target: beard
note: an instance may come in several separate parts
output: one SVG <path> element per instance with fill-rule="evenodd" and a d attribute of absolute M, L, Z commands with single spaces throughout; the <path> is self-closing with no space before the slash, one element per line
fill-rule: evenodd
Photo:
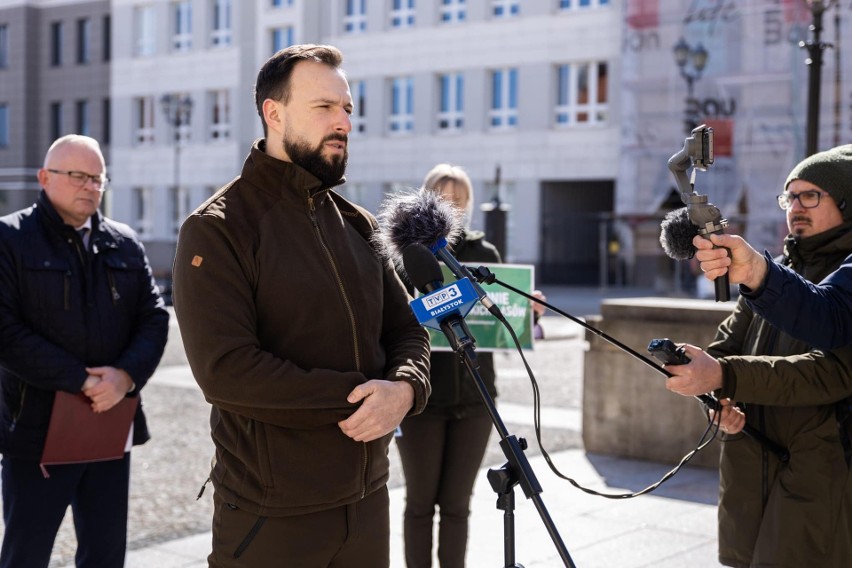
<path fill-rule="evenodd" d="M 348 159 L 348 149 L 344 148 L 343 156 L 335 155 L 330 158 L 325 158 L 322 154 L 324 144 L 332 139 L 346 143 L 347 137 L 341 134 L 333 134 L 323 138 L 316 147 L 312 147 L 304 140 L 285 136 L 283 142 L 283 148 L 294 164 L 298 165 L 319 179 L 325 186 L 331 186 L 340 180 L 344 175 Z"/>

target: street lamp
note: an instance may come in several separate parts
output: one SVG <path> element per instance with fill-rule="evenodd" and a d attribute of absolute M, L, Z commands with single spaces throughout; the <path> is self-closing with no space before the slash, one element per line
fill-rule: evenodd
<path fill-rule="evenodd" d="M 164 94 L 160 99 L 161 108 L 169 124 L 173 127 L 174 135 L 174 177 L 175 191 L 179 191 L 180 183 L 180 149 L 182 137 L 183 125 L 189 125 L 190 121 L 193 104 L 193 100 L 189 95 L 173 94 Z"/>
<path fill-rule="evenodd" d="M 689 113 L 689 103 L 693 99 L 694 83 L 701 76 L 709 58 L 709 53 L 700 43 L 694 47 L 689 44 L 682 36 L 673 48 L 675 61 L 679 68 L 681 75 L 687 83 L 687 109 L 685 113 L 686 117 L 686 132 L 690 133 L 695 126 L 693 118 Z"/>
<path fill-rule="evenodd" d="M 809 27 L 812 33 L 812 39 L 799 42 L 799 47 L 807 50 L 808 58 L 804 61 L 809 68 L 807 120 L 806 127 L 806 157 L 815 154 L 818 150 L 819 110 L 820 100 L 821 70 L 823 58 L 823 51 L 832 45 L 819 40 L 823 28 L 822 23 L 823 13 L 834 4 L 836 0 L 805 0 L 812 15 L 812 23 Z"/>

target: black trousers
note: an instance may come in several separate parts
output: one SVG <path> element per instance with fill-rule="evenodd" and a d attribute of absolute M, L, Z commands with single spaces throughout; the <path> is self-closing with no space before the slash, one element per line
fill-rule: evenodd
<path fill-rule="evenodd" d="M 5 530 L 0 557 L 0 568 L 40 568 L 48 566 L 56 535 L 69 505 L 71 506 L 78 543 L 76 562 L 77 568 L 122 568 L 125 562 L 130 465 L 130 454 L 126 452 L 123 459 L 90 463 L 47 466 L 50 477 L 44 478 L 37 460 L 24 460 L 2 457 L 2 493 Z"/>
<path fill-rule="evenodd" d="M 214 491 L 213 549 L 208 558 L 209 568 L 279 568 L 283 566 L 314 568 L 390 568 L 390 552 L 389 497 L 387 487 L 383 487 L 358 502 L 319 512 L 285 517 L 262 517 L 241 509 L 224 501 L 218 493 Z"/>
<path fill-rule="evenodd" d="M 467 407 L 462 415 L 450 411 L 439 413 L 431 412 L 405 418 L 401 426 L 401 436 L 396 437 L 406 481 L 406 503 L 404 515 L 405 558 L 408 568 L 429 568 L 432 564 L 433 521 L 436 505 L 439 509 L 438 558 L 441 568 L 463 568 L 465 563 L 471 495 L 493 425 L 484 405 Z"/>

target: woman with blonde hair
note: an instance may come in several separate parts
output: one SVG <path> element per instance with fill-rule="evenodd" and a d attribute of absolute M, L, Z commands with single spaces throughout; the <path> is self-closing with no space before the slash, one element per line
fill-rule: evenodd
<path fill-rule="evenodd" d="M 397 441 L 406 480 L 407 495 L 404 516 L 405 555 L 408 568 L 431 567 L 433 524 L 436 506 L 439 510 L 438 557 L 441 568 L 458 568 L 464 566 L 468 532 L 469 505 L 475 479 L 485 452 L 492 425 L 489 415 L 471 378 L 455 353 L 446 351 L 431 353 L 431 377 L 432 393 L 422 414 L 405 418 Z M 465 228 L 457 244 L 453 245 L 454 256 L 461 262 L 500 263 L 501 259 L 498 250 L 484 239 L 484 233 L 468 228 L 473 208 L 473 189 L 469 176 L 462 168 L 445 163 L 434 166 L 424 179 L 423 190 L 436 192 L 465 213 Z M 497 397 L 492 353 L 478 353 L 479 371 L 490 395 Z"/>

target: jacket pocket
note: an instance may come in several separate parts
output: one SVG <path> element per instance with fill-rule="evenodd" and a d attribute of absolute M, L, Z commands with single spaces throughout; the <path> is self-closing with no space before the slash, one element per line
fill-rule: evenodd
<path fill-rule="evenodd" d="M 23 258 L 23 280 L 21 289 L 23 296 L 25 308 L 29 308 L 29 313 L 37 313 L 41 323 L 57 311 L 66 311 L 71 309 L 71 300 L 73 296 L 72 285 L 72 268 L 67 259 L 40 256 Z"/>

